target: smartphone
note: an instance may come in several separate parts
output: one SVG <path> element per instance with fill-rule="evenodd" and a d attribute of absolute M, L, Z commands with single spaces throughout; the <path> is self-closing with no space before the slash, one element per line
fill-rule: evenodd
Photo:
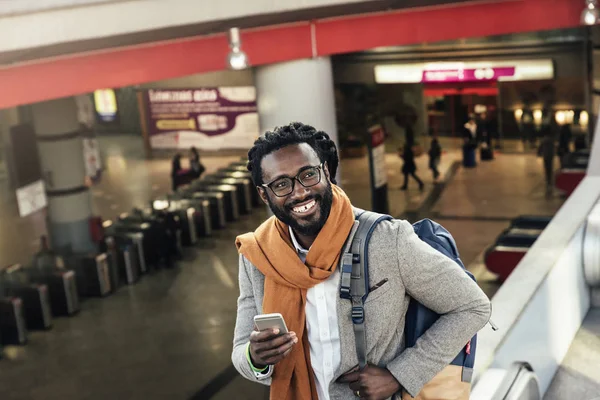
<path fill-rule="evenodd" d="M 279 329 L 281 335 L 289 332 L 286 325 L 284 319 L 280 313 L 273 313 L 271 314 L 263 314 L 254 316 L 254 321 L 256 328 L 260 331 L 275 328 Z"/>

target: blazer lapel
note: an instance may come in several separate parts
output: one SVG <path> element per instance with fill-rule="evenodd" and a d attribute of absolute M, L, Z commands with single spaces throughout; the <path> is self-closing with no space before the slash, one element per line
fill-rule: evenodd
<path fill-rule="evenodd" d="M 338 320 L 338 326 L 340 338 L 341 361 L 339 366 L 335 373 L 334 380 L 358 364 L 355 346 L 355 342 L 353 326 L 351 318 L 351 313 L 352 309 L 351 305 L 351 301 L 347 299 L 343 299 L 338 296 L 337 298 L 336 305 Z M 338 294 L 341 284 L 341 278 L 338 287 Z"/>

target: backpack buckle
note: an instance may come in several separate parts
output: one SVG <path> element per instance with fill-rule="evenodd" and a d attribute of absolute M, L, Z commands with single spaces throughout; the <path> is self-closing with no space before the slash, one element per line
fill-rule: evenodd
<path fill-rule="evenodd" d="M 340 287 L 340 298 L 347 299 L 351 299 L 350 288 L 348 287 L 342 287 L 344 286 Z"/>
<path fill-rule="evenodd" d="M 364 308 L 361 304 L 361 306 L 353 306 L 351 315 L 353 324 L 362 324 L 364 321 Z"/>

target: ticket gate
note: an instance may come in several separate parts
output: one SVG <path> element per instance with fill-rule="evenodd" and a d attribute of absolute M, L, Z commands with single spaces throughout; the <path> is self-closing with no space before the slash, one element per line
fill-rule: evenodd
<path fill-rule="evenodd" d="M 190 191 L 181 192 L 181 197 L 172 197 L 173 200 L 186 199 L 193 201 L 207 201 L 209 209 L 207 216 L 210 223 L 211 229 L 222 229 L 226 227 L 225 198 L 224 194 L 220 192 Z"/>
<path fill-rule="evenodd" d="M 241 165 L 231 164 L 231 165 L 219 169 L 218 171 L 233 172 L 249 172 L 246 165 Z"/>
<path fill-rule="evenodd" d="M 187 197 L 195 193 L 200 192 L 204 193 L 209 192 L 218 193 L 222 193 L 225 213 L 225 218 L 227 222 L 233 222 L 239 220 L 239 202 L 237 194 L 237 188 L 231 185 L 217 184 L 212 184 L 200 181 L 196 181 L 190 186 L 188 190 L 182 193 L 183 197 Z"/>
<path fill-rule="evenodd" d="M 14 344 L 21 345 L 27 343 L 27 336 L 28 332 L 24 315 L 24 309 L 22 300 L 19 297 L 5 296 L 0 292 L 0 334 L 1 344 L 5 345 L 10 344 Z"/>
<path fill-rule="evenodd" d="M 61 258 L 55 265 L 39 265 L 34 262 L 31 268 L 28 268 L 27 271 L 32 282 L 47 285 L 49 294 L 52 313 L 55 316 L 72 316 L 80 311 L 80 304 L 75 272 L 66 268 Z"/>
<path fill-rule="evenodd" d="M 105 252 L 101 254 L 70 254 L 64 255 L 65 263 L 67 268 L 73 270 L 75 273 L 79 295 L 83 297 L 104 297 L 110 294 L 113 290 L 111 280 L 111 274 L 108 256 Z"/>
<path fill-rule="evenodd" d="M 163 261 L 168 265 L 169 255 L 169 248 L 167 231 L 166 227 L 162 226 L 154 219 L 149 216 L 147 217 L 138 212 L 131 214 L 121 214 L 116 222 L 114 222 L 114 229 L 119 232 L 126 232 L 132 234 L 136 234 L 132 238 L 136 243 L 138 247 L 138 256 L 142 273 L 148 273 L 152 269 L 158 269 Z"/>
<path fill-rule="evenodd" d="M 248 179 L 251 187 L 250 189 L 251 199 L 253 207 L 259 207 L 264 205 L 257 190 L 254 186 L 251 173 L 248 171 L 218 171 L 210 175 L 213 176 L 227 178 L 241 178 Z"/>
<path fill-rule="evenodd" d="M 237 190 L 239 208 L 240 214 L 250 214 L 253 208 L 252 201 L 252 196 L 251 192 L 252 188 L 251 180 L 245 178 L 223 177 L 210 175 L 205 177 L 202 181 L 208 183 L 220 185 L 222 184 L 235 186 Z"/>
<path fill-rule="evenodd" d="M 186 222 L 182 225 L 183 233 L 183 237 L 190 236 L 187 240 L 191 245 L 197 241 L 197 237 L 206 237 L 212 234 L 211 212 L 210 201 L 206 199 L 196 198 L 181 198 L 169 200 L 169 210 L 177 212 L 185 216 Z"/>
<path fill-rule="evenodd" d="M 107 252 L 111 265 L 111 282 L 114 287 L 118 287 L 122 284 L 130 285 L 135 283 L 140 279 L 141 273 L 141 269 L 138 246 L 138 240 L 134 240 L 131 236 L 136 234 L 116 230 L 112 221 L 109 220 L 102 223 L 105 230 L 105 240 Z"/>
<path fill-rule="evenodd" d="M 19 298 L 22 300 L 24 317 L 26 322 L 26 326 L 28 330 L 46 330 L 52 328 L 52 314 L 49 294 L 47 285 L 31 283 L 28 275 L 24 268 L 19 263 L 6 268 L 0 276 L 0 285 L 4 287 L 4 294 L 9 297 Z"/>

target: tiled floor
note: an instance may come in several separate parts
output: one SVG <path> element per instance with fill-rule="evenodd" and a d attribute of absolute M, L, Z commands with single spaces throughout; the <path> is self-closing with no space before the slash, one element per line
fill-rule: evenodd
<path fill-rule="evenodd" d="M 236 308 L 237 288 L 237 255 L 232 244 L 236 235 L 254 229 L 266 216 L 266 209 L 261 208 L 192 250 L 177 269 L 161 271 L 145 277 L 137 285 L 124 288 L 111 297 L 84 301 L 80 315 L 56 320 L 52 332 L 32 332 L 28 346 L 5 348 L 6 359 L 0 361 L 0 396 L 2 400 L 25 399 L 264 399 L 267 393 L 264 387 L 244 380 L 232 372 L 229 360 Z M 499 155 L 495 161 L 482 164 L 472 170 L 459 169 L 431 213 L 454 234 L 466 265 L 475 263 L 482 250 L 491 243 L 510 218 L 522 213 L 553 213 L 561 204 L 561 198 L 544 198 L 540 162 L 531 155 Z M 110 137 L 102 140 L 107 168 L 103 181 L 93 191 L 94 212 L 108 218 L 147 202 L 155 195 L 169 191 L 169 161 L 162 159 L 143 161 L 140 141 L 132 137 Z M 0 255 L 4 264 L 26 260 L 33 251 L 33 242 L 43 229 L 43 215 L 19 220 L 12 197 L 5 190 L 0 215 Z M 398 215 L 419 204 L 431 194 L 433 186 L 426 156 L 418 158 L 418 172 L 426 183 L 426 191 L 420 192 L 414 184 L 407 192 L 400 192 L 400 160 L 394 155 L 388 155 L 391 214 Z M 343 160 L 341 182 L 356 206 L 369 207 L 367 159 Z M 239 158 L 239 155 L 204 158 L 204 162 L 210 171 Z M 443 158 L 442 170 L 447 171 L 459 153 L 450 148 Z M 495 285 L 493 276 L 488 276 L 490 287 Z"/>

